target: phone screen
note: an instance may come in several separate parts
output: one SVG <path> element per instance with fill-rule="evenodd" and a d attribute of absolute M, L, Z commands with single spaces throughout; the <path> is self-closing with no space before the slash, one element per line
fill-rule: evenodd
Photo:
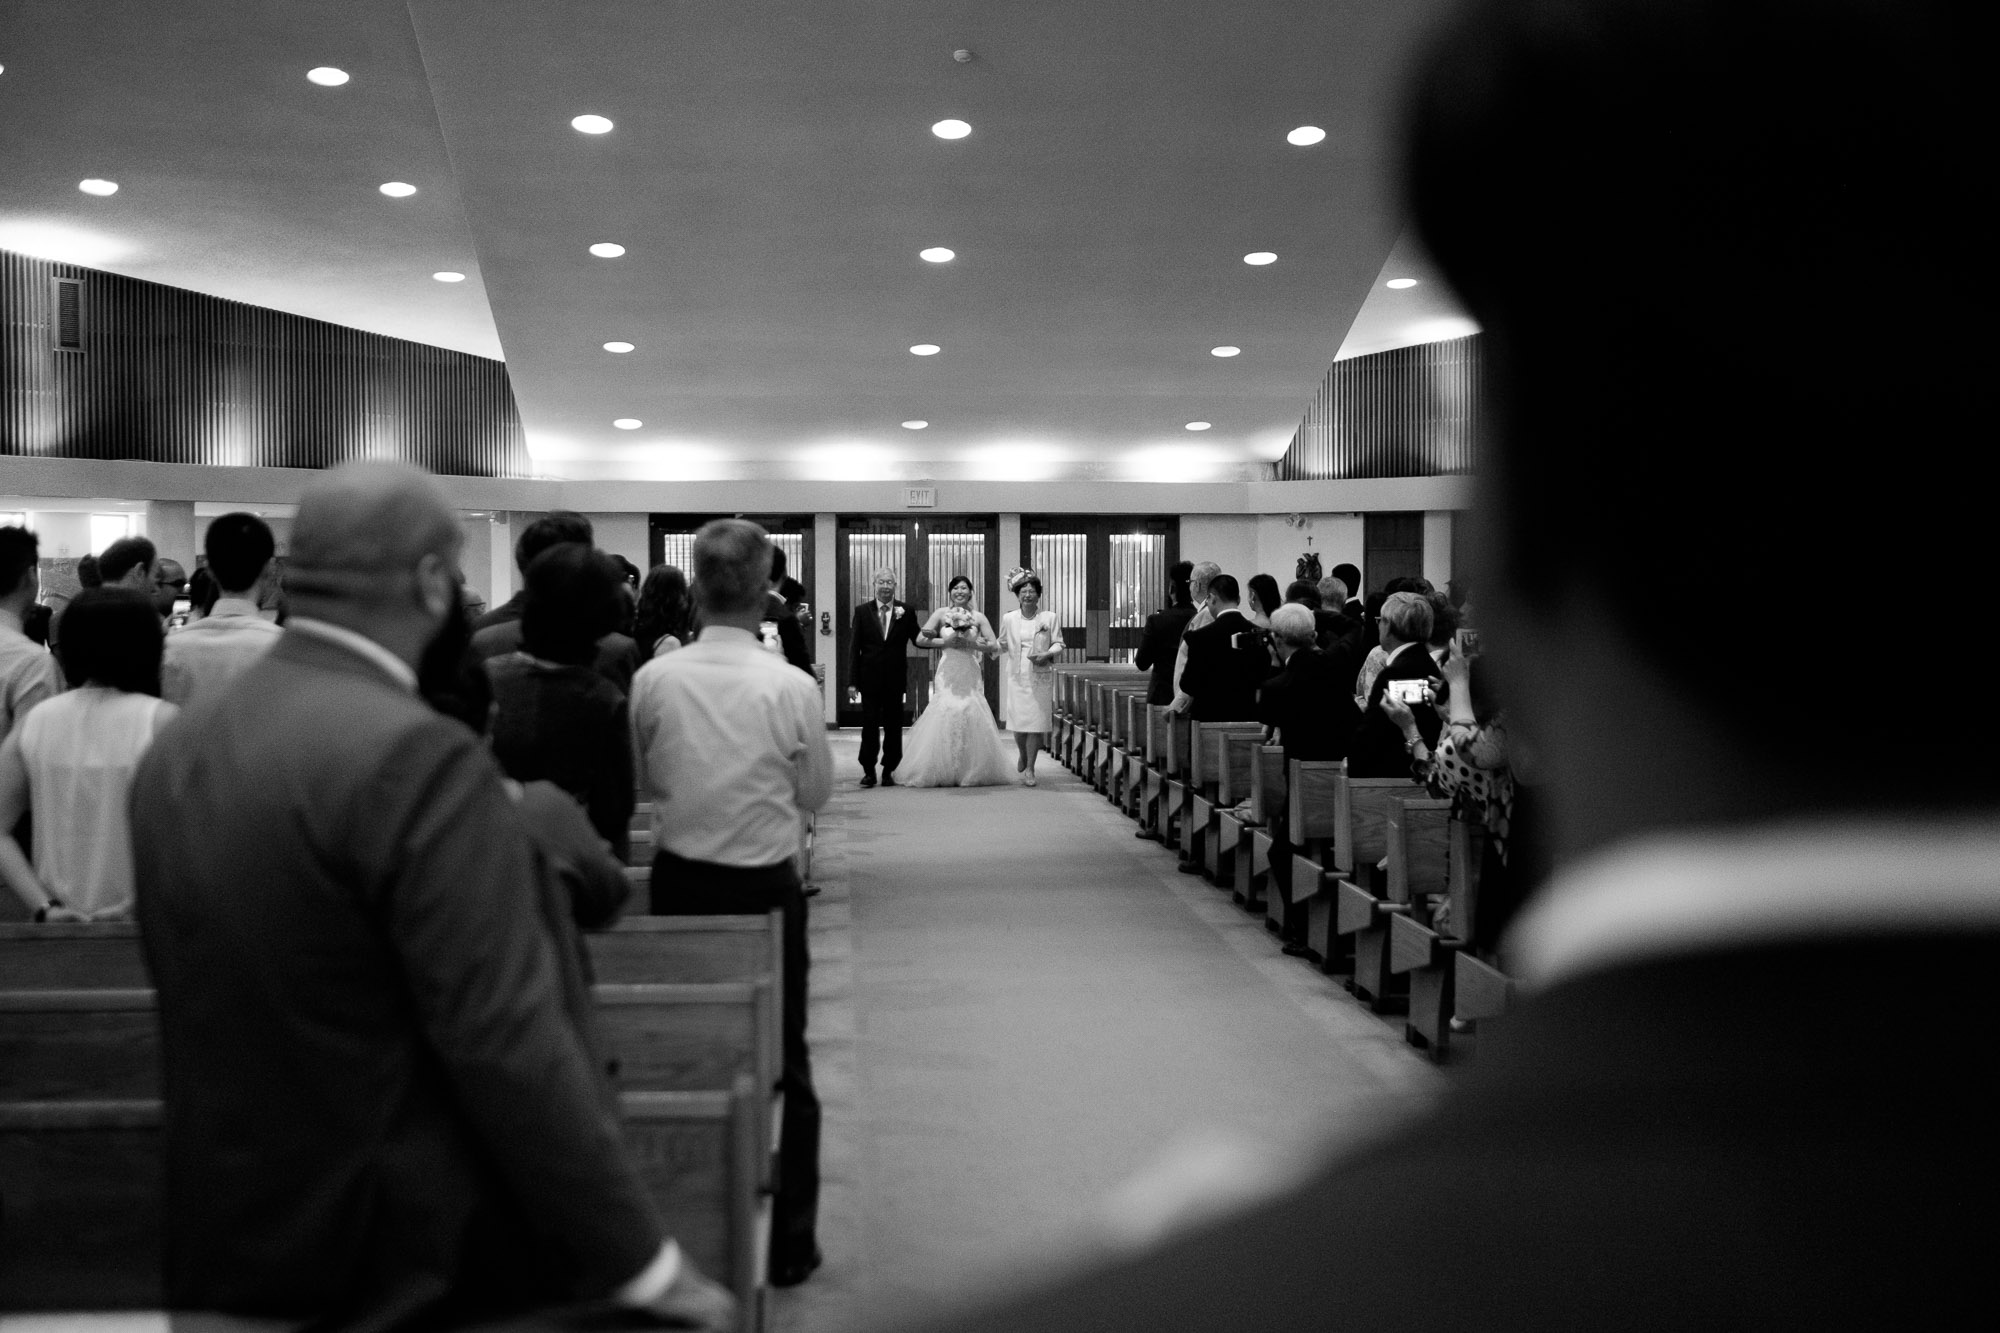
<path fill-rule="evenodd" d="M 1423 680 L 1391 680 L 1387 685 L 1388 692 L 1401 701 L 1410 704 L 1429 702 L 1430 696 L 1428 682 Z"/>

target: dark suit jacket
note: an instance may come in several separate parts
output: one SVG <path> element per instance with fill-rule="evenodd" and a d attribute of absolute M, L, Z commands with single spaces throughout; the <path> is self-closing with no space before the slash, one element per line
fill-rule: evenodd
<path fill-rule="evenodd" d="M 169 1305 L 322 1321 L 342 1327 L 515 1308 L 612 1290 L 653 1259 L 664 1230 L 625 1149 L 588 1052 L 564 1007 L 562 964 L 544 917 L 532 852 L 493 761 L 469 730 L 437 714 L 360 654 L 295 627 L 224 696 L 186 711 L 149 749 L 136 775 L 131 809 L 142 946 L 160 1000 Z"/>
<path fill-rule="evenodd" d="M 1280 729 L 1287 765 L 1293 760 L 1332 760 L 1345 758 L 1359 714 L 1351 695 L 1352 672 L 1343 684 L 1343 659 L 1309 647 L 1296 651 L 1277 674 L 1266 680 L 1259 691 L 1256 720 Z"/>
<path fill-rule="evenodd" d="M 1358 597 L 1351 597 L 1341 609 L 1342 613 L 1360 627 L 1362 638 L 1360 657 L 1365 658 L 1367 652 L 1380 644 L 1379 627 L 1367 614 L 1365 601 Z"/>
<path fill-rule="evenodd" d="M 1184 607 L 1169 607 L 1148 617 L 1134 662 L 1137 669 L 1151 671 L 1147 701 L 1149 705 L 1170 705 L 1174 697 L 1172 674 L 1177 658 L 1181 639 L 1196 613 L 1192 605 Z"/>
<path fill-rule="evenodd" d="M 1154 1333 L 1169 1330 L 1708 1330 L 1943 1328 L 1968 1325 L 1967 1311 L 1990 1306 L 1990 1232 L 1978 1221 L 2000 1180 L 1991 1138 L 1992 1091 L 2000 1075 L 1989 1043 L 1967 1049 L 1962 1026 L 1909 1023 L 1903 1015 L 1983 1012 L 2000 952 L 1992 933 L 1807 941 L 1697 953 L 1562 981 L 1479 1033 L 1480 1050 L 1434 1108 L 1400 1132 L 1339 1159 L 1280 1197 L 1184 1232 L 1152 1251 L 1115 1260 L 961 1322 L 931 1318 L 916 1327 L 948 1333 Z M 1449 1281 L 1422 1276 L 1447 1236 Z"/>
<path fill-rule="evenodd" d="M 1410 761 L 1401 730 L 1385 716 L 1378 705 L 1390 680 L 1439 679 L 1440 671 L 1423 644 L 1415 644 L 1400 654 L 1377 675 L 1354 735 L 1348 757 L 1348 772 L 1351 777 L 1384 778 L 1410 775 Z M 1434 750 L 1442 730 L 1442 717 L 1431 704 L 1414 704 L 1412 708 L 1419 731 L 1428 746 Z"/>
<path fill-rule="evenodd" d="M 1269 651 L 1255 625 L 1238 611 L 1226 611 L 1211 624 L 1185 634 L 1189 657 L 1180 683 L 1191 699 L 1189 715 L 1195 721 L 1248 721 L 1257 719 L 1257 689 L 1273 672 Z"/>
<path fill-rule="evenodd" d="M 852 666 L 850 680 L 864 695 L 879 695 L 900 700 L 907 689 L 907 649 L 917 636 L 920 626 L 912 610 L 902 603 L 902 612 L 893 619 L 885 637 L 877 602 L 872 599 L 855 608 L 852 629 Z"/>

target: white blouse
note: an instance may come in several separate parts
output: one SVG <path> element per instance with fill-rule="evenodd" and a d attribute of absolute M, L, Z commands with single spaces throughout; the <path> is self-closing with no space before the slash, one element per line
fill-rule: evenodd
<path fill-rule="evenodd" d="M 153 738 L 158 710 L 168 706 L 157 698 L 93 685 L 81 687 L 41 703 L 24 718 L 17 732 L 30 790 L 35 870 L 52 895 L 67 906 L 93 916 L 130 908 L 135 893 L 128 802 L 133 773 Z"/>

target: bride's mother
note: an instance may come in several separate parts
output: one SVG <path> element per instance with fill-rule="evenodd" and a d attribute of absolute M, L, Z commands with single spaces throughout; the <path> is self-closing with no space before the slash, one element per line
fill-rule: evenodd
<path fill-rule="evenodd" d="M 1051 726 L 1053 695 L 1053 663 L 1065 648 L 1055 614 L 1041 611 L 1042 582 L 1032 571 L 1019 570 L 1008 584 L 1019 600 L 1019 608 L 1003 615 L 999 636 L 1004 662 L 1001 693 L 1002 723 L 1012 731 L 1016 740 L 1023 785 L 1036 786 L 1034 766 Z"/>

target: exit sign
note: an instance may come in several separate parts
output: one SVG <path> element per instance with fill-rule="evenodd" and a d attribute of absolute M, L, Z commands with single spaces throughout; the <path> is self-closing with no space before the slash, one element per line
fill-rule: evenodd
<path fill-rule="evenodd" d="M 934 508 L 937 503 L 937 490 L 934 486 L 928 487 L 905 486 L 902 491 L 904 508 Z"/>

